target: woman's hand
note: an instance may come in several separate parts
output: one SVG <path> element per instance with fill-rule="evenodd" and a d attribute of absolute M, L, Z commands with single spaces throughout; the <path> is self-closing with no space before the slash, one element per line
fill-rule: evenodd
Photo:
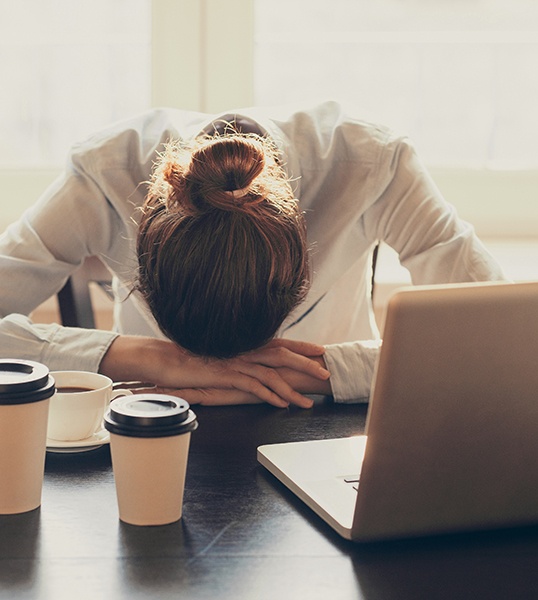
<path fill-rule="evenodd" d="M 171 342 L 149 338 L 129 336 L 119 336 L 112 344 L 101 362 L 100 371 L 116 381 L 134 380 L 151 382 L 161 391 L 179 394 L 189 402 L 207 404 L 232 404 L 266 402 L 279 407 L 286 407 L 292 404 L 305 408 L 312 406 L 312 401 L 298 391 L 316 393 L 330 393 L 329 373 L 325 368 L 322 358 L 324 347 L 306 342 L 277 339 L 258 349 L 232 359 L 222 360 L 196 357 L 188 353 Z M 313 390 L 304 387 L 309 381 Z"/>
<path fill-rule="evenodd" d="M 156 388 L 160 392 L 180 396 L 190 403 L 211 406 L 231 404 L 251 404 L 263 402 L 257 397 L 250 393 L 234 389 L 212 388 L 183 389 L 175 390 Z M 317 394 L 330 395 L 332 392 L 329 379 L 320 379 L 304 372 L 283 367 L 276 369 L 280 377 L 290 385 L 294 391 L 303 394 Z M 325 371 L 325 362 L 322 355 L 308 358 L 318 363 Z M 308 403 L 301 406 L 307 408 L 312 405 L 312 400 L 308 399 Z"/>

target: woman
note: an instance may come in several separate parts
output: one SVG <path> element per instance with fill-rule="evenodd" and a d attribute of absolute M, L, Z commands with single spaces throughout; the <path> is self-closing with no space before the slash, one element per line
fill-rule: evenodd
<path fill-rule="evenodd" d="M 310 393 L 332 394 L 336 401 L 367 401 L 379 340 L 370 304 L 369 266 L 372 249 L 379 239 L 394 247 L 416 284 L 504 279 L 501 271 L 467 224 L 461 221 L 439 193 L 407 141 L 378 126 L 346 117 L 337 103 L 329 103 L 299 111 L 249 109 L 237 114 L 220 116 L 172 110 L 155 110 L 102 132 L 72 150 L 66 173 L 0 238 L 0 277 L 8 284 L 0 295 L 2 355 L 37 359 L 53 368 L 98 370 L 117 380 L 145 380 L 181 395 L 193 403 L 233 403 L 263 401 L 279 406 L 311 406 Z M 33 324 L 24 316 L 58 289 L 87 255 L 98 255 L 114 274 L 116 332 L 91 331 Z"/>

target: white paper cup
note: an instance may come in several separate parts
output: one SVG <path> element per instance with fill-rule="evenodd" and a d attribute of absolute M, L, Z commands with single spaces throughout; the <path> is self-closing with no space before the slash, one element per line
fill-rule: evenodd
<path fill-rule="evenodd" d="M 50 398 L 54 392 L 54 379 L 50 377 L 48 368 L 40 363 L 15 359 L 2 359 L 0 363 L 0 514 L 13 514 L 27 512 L 40 507 L 43 481 L 46 446 L 47 419 Z"/>
<path fill-rule="evenodd" d="M 175 397 L 157 394 L 139 394 L 113 401 L 105 418 L 105 427 L 110 433 L 111 452 L 120 520 L 128 524 L 144 526 L 164 525 L 178 521 L 182 516 L 184 488 L 191 432 L 197 427 L 196 415 L 190 410 L 187 402 Z"/>
<path fill-rule="evenodd" d="M 127 395 L 132 392 L 125 390 L 112 390 L 113 383 L 111 379 L 101 374 L 82 371 L 55 371 L 51 373 L 56 383 L 56 392 L 50 402 L 47 437 L 51 440 L 68 442 L 84 440 L 90 438 L 103 429 L 103 417 L 111 400 L 121 395 Z"/>

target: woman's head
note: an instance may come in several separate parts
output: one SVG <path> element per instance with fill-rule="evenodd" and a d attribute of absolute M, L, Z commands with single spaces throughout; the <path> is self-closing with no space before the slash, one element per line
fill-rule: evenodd
<path fill-rule="evenodd" d="M 168 145 L 155 170 L 141 220 L 138 237 L 139 275 L 138 286 L 163 332 L 182 347 L 198 355 L 227 358 L 260 346 L 272 338 L 289 312 L 303 300 L 309 285 L 308 260 L 304 220 L 288 181 L 278 163 L 275 149 L 267 139 L 252 135 L 234 134 L 212 138 L 200 138 L 188 144 L 176 143 Z"/>

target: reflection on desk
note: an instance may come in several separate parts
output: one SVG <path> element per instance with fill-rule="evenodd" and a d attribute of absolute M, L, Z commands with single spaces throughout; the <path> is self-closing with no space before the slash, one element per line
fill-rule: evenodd
<path fill-rule="evenodd" d="M 27 514 L 0 517 L 0 598 L 79 599 L 121 598 L 252 599 L 388 599 L 538 598 L 538 528 L 368 545 L 360 545 L 344 541 L 256 462 L 256 449 L 259 444 L 363 434 L 367 407 L 363 405 L 335 405 L 329 401 L 318 401 L 312 410 L 279 410 L 266 405 L 216 408 L 194 407 L 201 425 L 192 438 L 182 521 L 169 526 L 144 528 L 126 525 L 119 521 L 108 445 L 88 453 L 47 455 L 42 508 Z"/>

